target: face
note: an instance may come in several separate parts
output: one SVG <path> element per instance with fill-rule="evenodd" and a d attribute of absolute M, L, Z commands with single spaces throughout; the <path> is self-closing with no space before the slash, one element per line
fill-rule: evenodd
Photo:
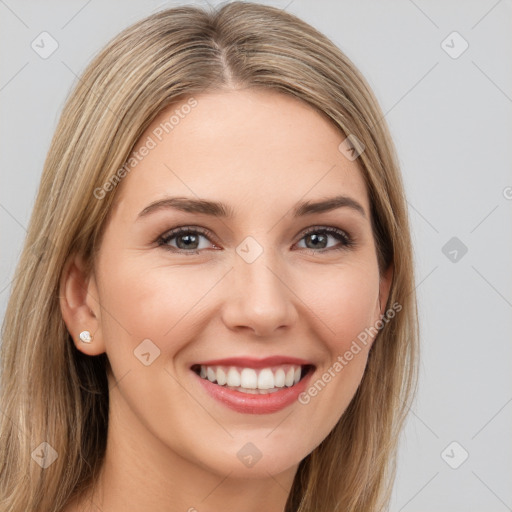
<path fill-rule="evenodd" d="M 347 407 L 361 381 L 371 343 L 361 344 L 352 358 L 344 357 L 356 338 L 380 318 L 379 299 L 385 305 L 389 281 L 380 278 L 371 226 L 369 198 L 357 160 L 351 161 L 337 148 L 346 137 L 305 103 L 278 93 L 244 90 L 195 95 L 196 104 L 186 100 L 161 113 L 140 140 L 136 149 L 140 159 L 119 185 L 88 290 L 99 301 L 95 339 L 105 349 L 111 364 L 111 410 L 115 410 L 115 421 L 130 430 L 134 445 L 149 440 L 158 451 L 221 475 L 234 471 L 248 479 L 292 469 L 330 433 Z M 310 206 L 342 195 L 342 199 L 330 208 Z M 165 132 L 161 127 L 177 109 L 179 114 Z"/>

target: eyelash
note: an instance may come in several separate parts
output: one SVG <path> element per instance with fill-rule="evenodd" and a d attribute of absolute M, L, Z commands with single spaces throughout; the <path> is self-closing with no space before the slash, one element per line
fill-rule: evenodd
<path fill-rule="evenodd" d="M 310 254 L 324 253 L 332 251 L 347 250 L 355 245 L 354 241 L 346 232 L 334 227 L 318 226 L 314 226 L 303 232 L 299 242 L 308 235 L 314 233 L 319 234 L 327 234 L 332 236 L 342 242 L 341 246 L 321 249 L 319 250 L 308 248 L 302 248 L 300 249 Z M 195 255 L 204 249 L 196 250 L 185 250 L 172 247 L 168 245 L 169 241 L 182 235 L 191 234 L 198 234 L 202 235 L 212 243 L 211 236 L 208 230 L 201 228 L 188 226 L 176 228 L 159 237 L 157 240 L 158 245 L 167 250 L 174 253 L 190 255 Z"/>

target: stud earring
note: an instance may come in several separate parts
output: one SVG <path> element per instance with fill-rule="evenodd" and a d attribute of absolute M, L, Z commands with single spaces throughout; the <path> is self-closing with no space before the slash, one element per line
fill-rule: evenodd
<path fill-rule="evenodd" d="M 79 336 L 81 341 L 85 343 L 90 343 L 92 340 L 92 336 L 90 332 L 86 330 L 87 331 L 82 331 Z"/>

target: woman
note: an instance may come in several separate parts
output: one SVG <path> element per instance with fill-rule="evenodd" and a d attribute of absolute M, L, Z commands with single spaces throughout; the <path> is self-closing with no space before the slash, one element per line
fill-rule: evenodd
<path fill-rule="evenodd" d="M 73 512 L 80 510 L 177 510 L 357 511 L 384 510 L 389 502 L 398 437 L 416 385 L 418 341 L 412 253 L 403 187 L 392 143 L 378 104 L 360 73 L 332 42 L 304 22 L 277 8 L 235 1 L 210 13 L 191 6 L 165 10 L 138 22 L 118 35 L 90 64 L 67 103 L 52 142 L 3 326 L 0 447 L 2 511 L 40 510 Z"/>

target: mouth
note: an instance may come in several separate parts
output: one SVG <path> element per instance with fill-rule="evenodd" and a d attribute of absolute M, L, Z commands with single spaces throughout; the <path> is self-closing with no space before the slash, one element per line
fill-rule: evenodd
<path fill-rule="evenodd" d="M 276 361 L 271 361 L 269 357 L 267 360 L 253 361 L 229 360 L 204 363 L 198 363 L 191 366 L 191 370 L 200 378 L 222 388 L 250 395 L 266 395 L 276 393 L 295 386 L 315 371 L 315 366 L 309 363 L 303 364 L 289 360 L 280 364 Z"/>

